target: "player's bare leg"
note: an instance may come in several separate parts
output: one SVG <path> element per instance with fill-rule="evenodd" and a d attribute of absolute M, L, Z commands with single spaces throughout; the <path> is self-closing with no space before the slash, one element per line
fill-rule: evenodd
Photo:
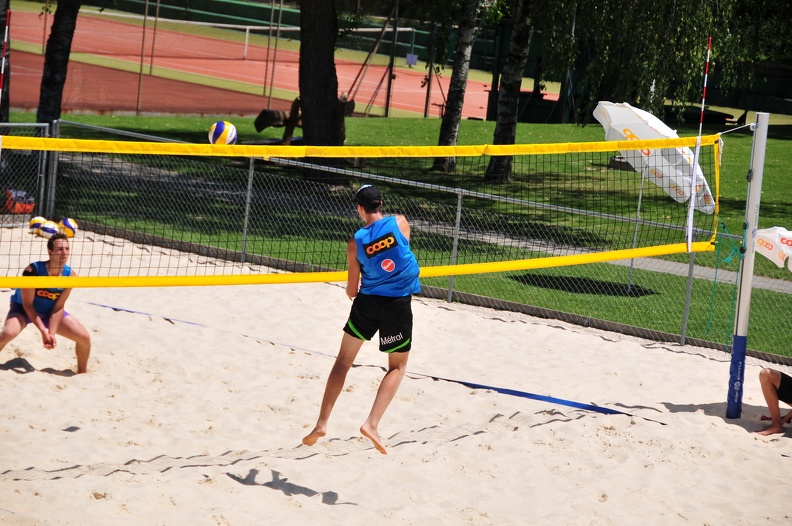
<path fill-rule="evenodd" d="M 378 424 L 385 411 L 394 397 L 403 378 L 406 372 L 406 367 L 409 355 L 409 351 L 402 353 L 393 353 L 389 354 L 389 368 L 385 376 L 381 382 L 373 405 L 370 413 L 367 419 L 361 427 L 360 432 L 373 443 L 374 447 L 382 454 L 388 454 L 380 438 L 378 431 Z"/>
<path fill-rule="evenodd" d="M 341 347 L 327 381 L 320 409 L 320 414 L 314 429 L 302 439 L 302 443 L 308 446 L 314 445 L 318 440 L 326 435 L 328 421 L 335 403 L 344 386 L 347 373 L 353 364 L 356 356 L 364 341 L 343 332 Z"/>
<path fill-rule="evenodd" d="M 780 385 L 781 377 L 779 372 L 769 368 L 764 368 L 759 375 L 760 382 L 763 394 L 767 403 L 771 419 L 771 425 L 762 430 L 756 433 L 763 436 L 782 433 L 785 432 L 783 426 L 788 417 L 781 418 L 778 395 L 777 391 Z"/>
<path fill-rule="evenodd" d="M 57 333 L 75 342 L 75 352 L 77 360 L 77 374 L 88 373 L 88 362 L 91 350 L 91 341 L 90 334 L 81 323 L 72 316 L 63 317 Z"/>

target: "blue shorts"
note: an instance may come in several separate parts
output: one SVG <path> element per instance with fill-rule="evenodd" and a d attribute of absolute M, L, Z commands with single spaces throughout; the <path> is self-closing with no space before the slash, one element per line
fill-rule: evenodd
<path fill-rule="evenodd" d="M 11 300 L 9 312 L 6 318 L 9 318 L 16 315 L 22 318 L 25 322 L 27 324 L 31 323 L 31 321 L 28 317 L 22 305 Z M 45 327 L 49 328 L 49 321 L 51 313 L 38 313 L 43 322 Z M 68 312 L 64 312 L 64 317 L 69 316 Z"/>
<path fill-rule="evenodd" d="M 782 372 L 780 372 L 781 377 L 778 390 L 777 391 L 778 399 L 792 406 L 792 377 Z"/>
<path fill-rule="evenodd" d="M 411 308 L 411 296 L 397 297 L 389 297 L 374 295 L 358 294 L 354 300 L 348 320 L 343 331 L 359 339 L 369 341 L 378 330 L 380 341 L 379 350 L 386 353 L 397 352 L 408 352 L 411 348 L 411 343 L 413 320 Z"/>

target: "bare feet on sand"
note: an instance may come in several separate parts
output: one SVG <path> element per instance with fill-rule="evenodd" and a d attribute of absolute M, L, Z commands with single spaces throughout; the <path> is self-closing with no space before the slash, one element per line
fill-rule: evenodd
<path fill-rule="evenodd" d="M 784 429 L 782 423 L 777 425 L 771 425 L 763 430 L 755 432 L 756 434 L 764 436 L 768 436 L 774 434 L 779 434 L 784 433 Z"/>
<path fill-rule="evenodd" d="M 386 450 L 381 442 L 378 432 L 374 429 L 365 424 L 360 428 L 360 432 L 373 443 L 374 447 L 382 454 L 387 454 Z"/>
<path fill-rule="evenodd" d="M 317 427 L 308 435 L 301 440 L 304 445 L 311 446 L 315 444 L 318 440 L 326 435 L 326 431 Z"/>

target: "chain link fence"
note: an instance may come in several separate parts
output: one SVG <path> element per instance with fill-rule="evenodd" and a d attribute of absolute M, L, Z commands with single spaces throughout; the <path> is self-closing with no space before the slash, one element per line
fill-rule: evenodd
<path fill-rule="evenodd" d="M 407 215 L 413 227 L 412 244 L 422 266 L 538 258 L 657 245 L 681 238 L 686 206 L 668 206 L 669 197 L 645 188 L 642 220 L 634 218 L 639 176 L 610 168 L 608 157 L 565 158 L 566 170 L 554 179 L 570 179 L 570 186 L 546 185 L 517 163 L 514 186 L 523 185 L 522 193 L 507 193 L 506 185 L 491 186 L 491 191 L 470 190 L 480 166 L 467 166 L 461 157 L 453 185 L 421 180 L 433 159 L 422 159 L 409 165 L 382 159 L 322 166 L 289 159 L 207 158 L 52 152 L 44 174 L 30 168 L 31 153 L 2 151 L 5 172 L 29 174 L 16 183 L 44 196 L 34 211 L 52 218 L 73 217 L 83 227 L 73 243 L 101 241 L 100 252 L 117 246 L 121 256 L 95 268 L 82 268 L 79 259 L 72 262 L 81 275 L 140 275 L 140 258 L 126 248 L 145 249 L 157 262 L 144 273 L 180 272 L 193 275 L 224 274 L 224 265 L 245 265 L 248 272 L 346 270 L 345 242 L 360 225 L 353 203 L 354 188 L 364 183 L 378 184 L 386 196 L 386 212 Z M 560 320 L 656 340 L 695 344 L 728 350 L 732 338 L 740 239 L 721 234 L 715 252 L 514 271 L 423 279 L 424 295 Z M 751 351 L 773 361 L 788 363 L 789 326 L 777 322 L 792 306 L 792 275 L 757 257 L 748 341 Z M 583 164 L 614 185 L 601 193 L 572 182 Z M 696 233 L 699 240 L 709 239 L 712 217 L 697 213 Z M 76 123 L 61 122 L 56 134 L 67 137 Z M 713 158 L 701 158 L 706 173 L 711 173 Z M 120 139 L 155 139 L 128 133 Z M 19 268 L 2 269 L 6 276 L 18 275 Z M 170 258 L 178 251 L 195 257 Z M 623 211 L 614 198 L 626 197 Z M 412 173 L 411 180 L 397 176 Z"/>
<path fill-rule="evenodd" d="M 27 225 L 29 219 L 41 206 L 45 199 L 44 191 L 45 187 L 44 182 L 49 156 L 44 152 L 9 150 L 4 150 L 0 156 L 0 208 L 2 216 L 2 226 L 10 226 L 22 224 Z M 0 123 L 0 136 L 12 135 L 17 136 L 49 137 L 50 125 L 44 124 Z"/>

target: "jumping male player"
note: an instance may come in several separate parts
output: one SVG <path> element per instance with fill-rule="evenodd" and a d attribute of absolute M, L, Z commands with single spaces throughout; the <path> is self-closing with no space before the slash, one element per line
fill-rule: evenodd
<path fill-rule="evenodd" d="M 380 453 L 387 454 L 378 433 L 378 424 L 399 386 L 405 373 L 411 344 L 413 320 L 411 306 L 411 295 L 420 292 L 419 265 L 409 246 L 410 228 L 408 221 L 401 215 L 384 217 L 382 210 L 382 198 L 378 189 L 370 185 L 363 185 L 356 194 L 354 201 L 359 215 L 365 224 L 347 244 L 348 276 L 346 292 L 353 303 L 336 360 L 328 378 L 317 422 L 312 432 L 303 438 L 303 444 L 310 446 L 326 434 L 327 424 L 334 405 L 344 385 L 346 376 L 363 342 L 372 338 L 379 331 L 379 350 L 388 354 L 388 370 L 380 384 L 369 416 L 360 428 L 360 432 L 369 439 Z"/>

